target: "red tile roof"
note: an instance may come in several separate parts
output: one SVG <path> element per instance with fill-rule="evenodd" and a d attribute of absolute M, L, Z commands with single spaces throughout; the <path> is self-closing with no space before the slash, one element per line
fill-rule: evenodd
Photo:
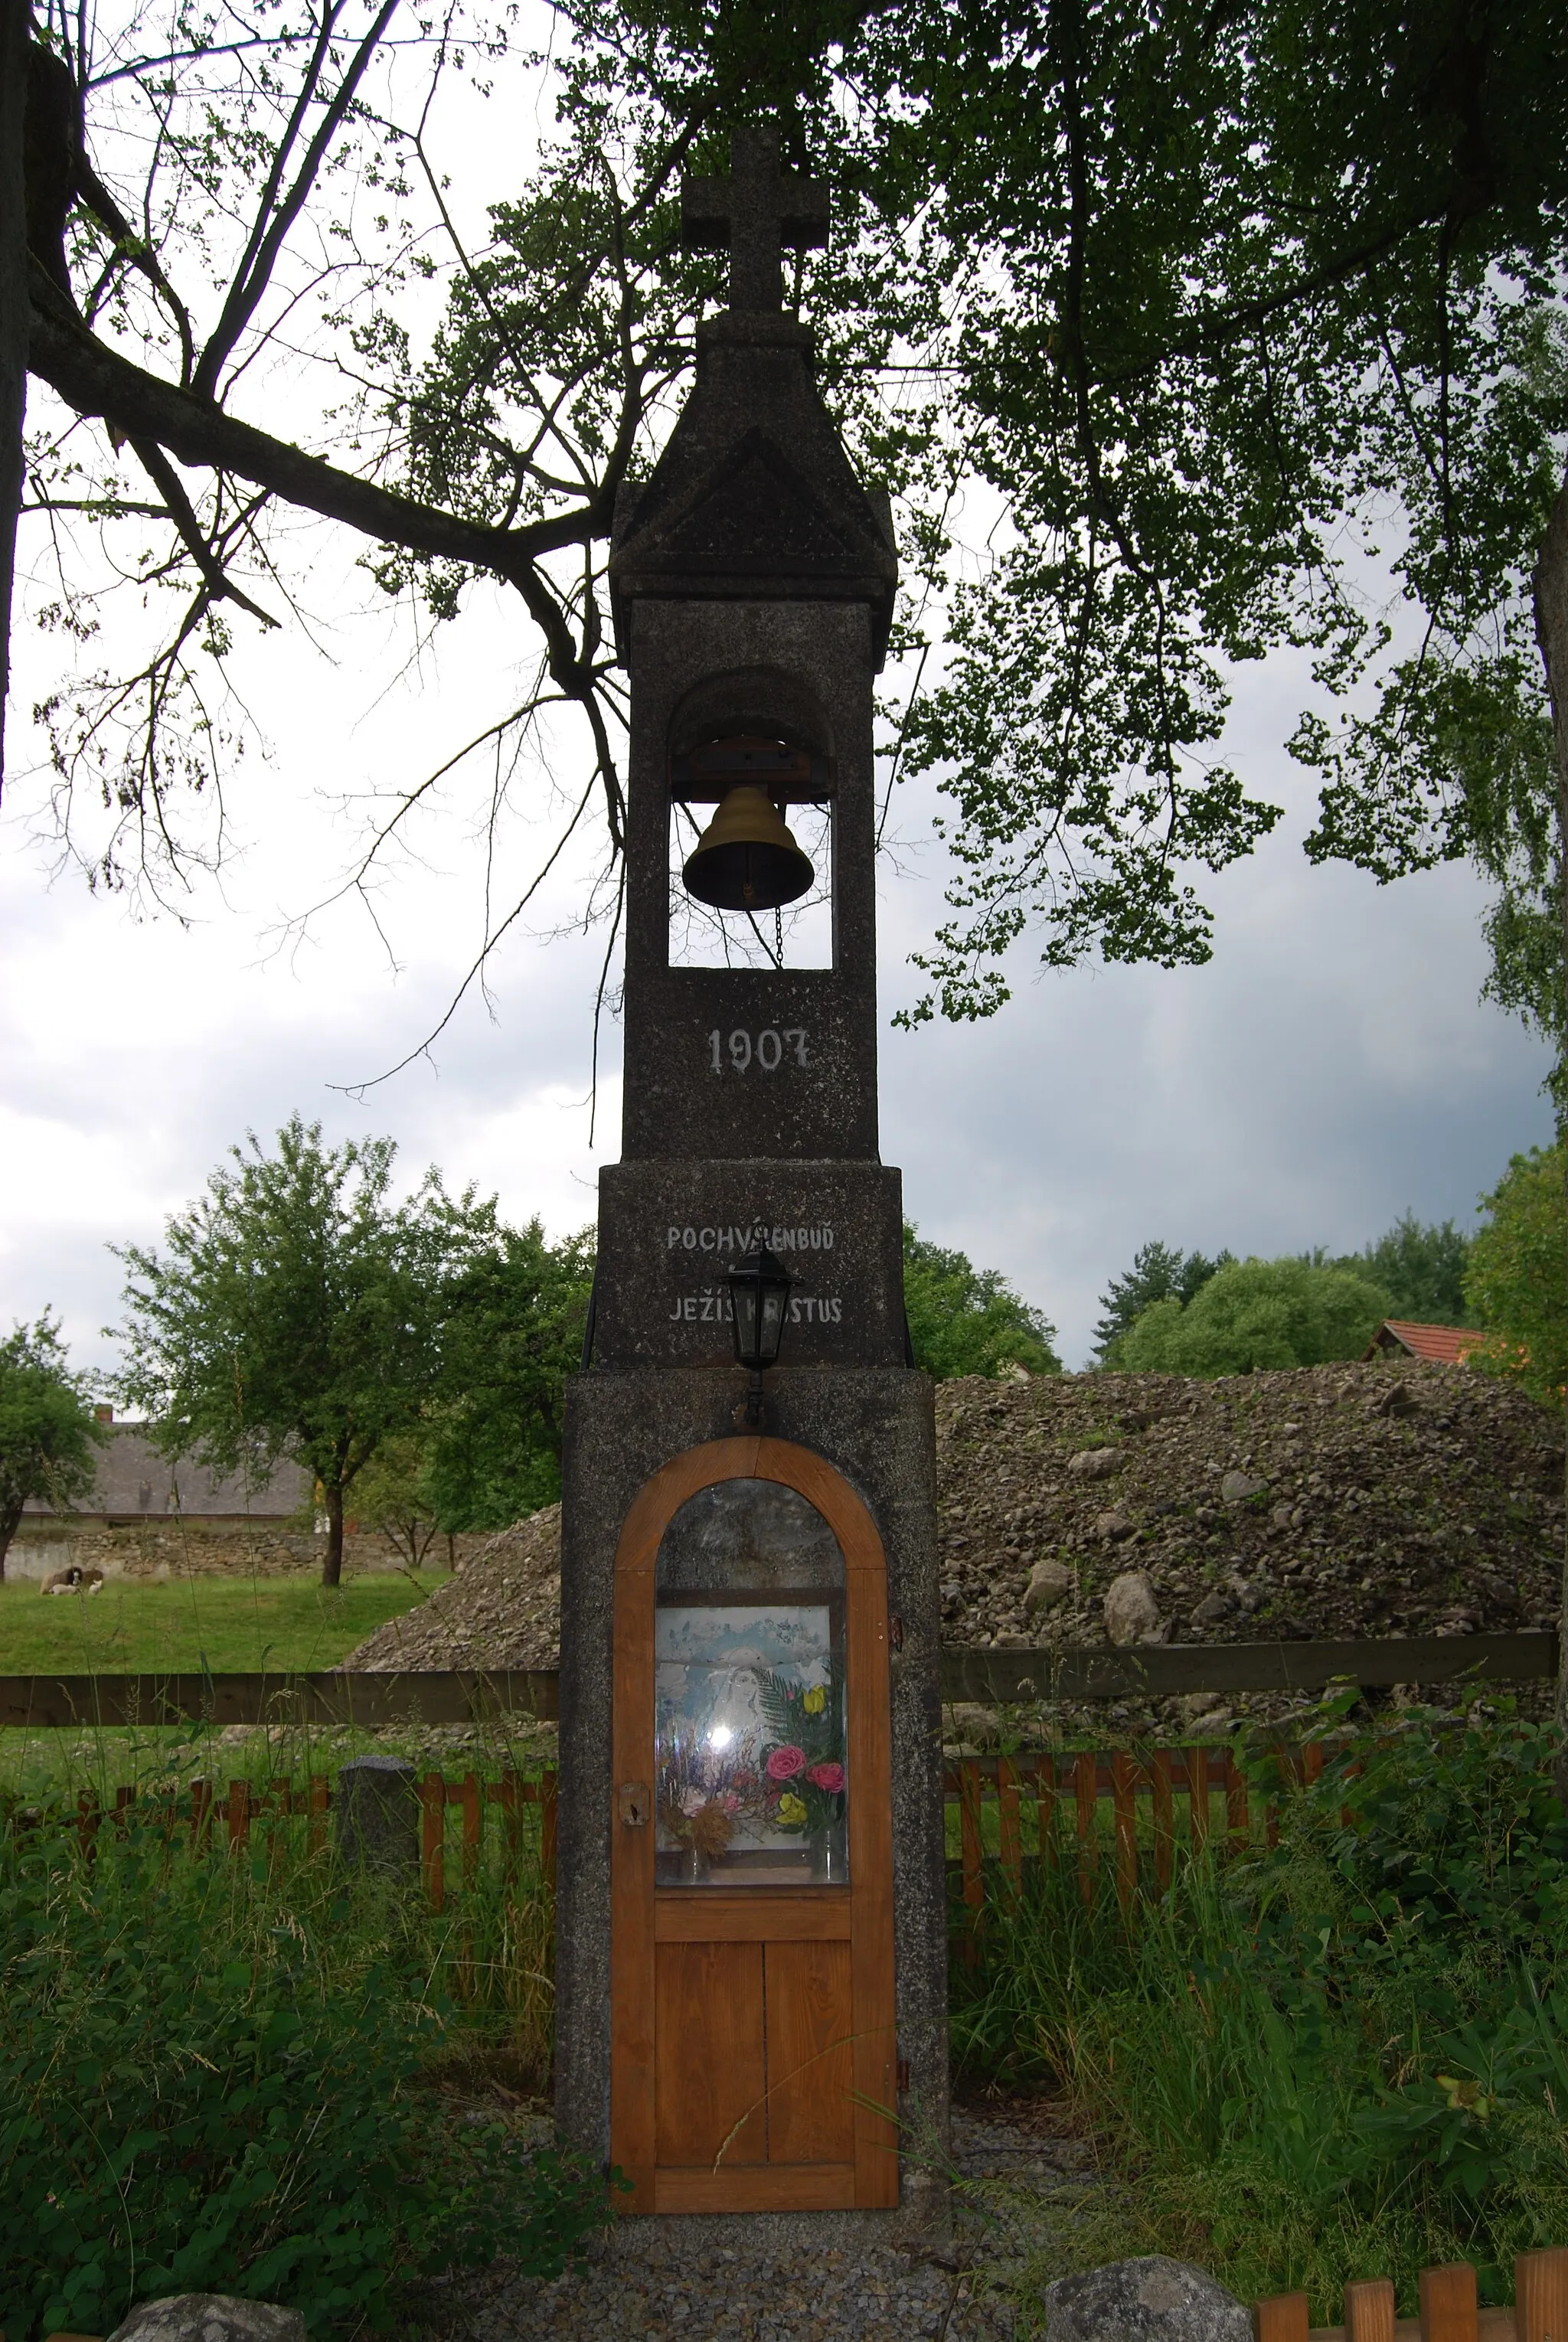
<path fill-rule="evenodd" d="M 1465 1364 L 1469 1354 L 1484 1337 L 1474 1329 L 1422 1324 L 1406 1321 L 1387 1320 L 1377 1329 L 1363 1356 L 1368 1361 L 1380 1353 L 1399 1349 L 1417 1358 L 1442 1364 Z"/>

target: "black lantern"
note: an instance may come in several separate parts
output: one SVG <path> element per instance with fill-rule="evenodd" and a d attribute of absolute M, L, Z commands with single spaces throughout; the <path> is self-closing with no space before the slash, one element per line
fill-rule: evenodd
<path fill-rule="evenodd" d="M 748 1426 L 757 1427 L 762 1422 L 763 1374 L 777 1361 L 794 1278 L 765 1244 L 750 1252 L 726 1276 L 732 1305 L 733 1336 L 737 1362 L 750 1373 L 745 1412 Z"/>

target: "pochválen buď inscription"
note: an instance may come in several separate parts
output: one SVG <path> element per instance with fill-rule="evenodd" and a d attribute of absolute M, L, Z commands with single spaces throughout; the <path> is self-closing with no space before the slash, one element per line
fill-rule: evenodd
<path fill-rule="evenodd" d="M 925 2213 L 940 2186 L 946 2123 L 945 1970 L 932 1389 L 909 1364 L 902 1299 L 901 1180 L 877 1156 L 873 686 L 886 647 L 897 571 L 887 501 L 859 481 L 814 385 L 813 334 L 783 306 L 781 250 L 825 236 L 825 190 L 780 165 L 776 135 L 737 135 L 730 177 L 686 183 L 687 236 L 730 252 L 730 307 L 698 326 L 695 382 L 654 473 L 619 499 L 609 565 L 618 647 L 630 679 L 624 1159 L 601 1174 L 598 1278 L 585 1367 L 569 1390 L 564 1476 L 556 2077 L 561 2133 L 625 2174 L 631 2214 Z"/>

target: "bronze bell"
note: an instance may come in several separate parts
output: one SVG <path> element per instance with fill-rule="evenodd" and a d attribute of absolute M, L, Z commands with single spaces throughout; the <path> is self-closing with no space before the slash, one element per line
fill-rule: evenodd
<path fill-rule="evenodd" d="M 810 858 L 800 849 L 772 798 L 755 782 L 741 781 L 728 789 L 683 869 L 684 883 L 692 896 L 720 909 L 758 913 L 796 901 L 810 889 L 815 876 Z"/>

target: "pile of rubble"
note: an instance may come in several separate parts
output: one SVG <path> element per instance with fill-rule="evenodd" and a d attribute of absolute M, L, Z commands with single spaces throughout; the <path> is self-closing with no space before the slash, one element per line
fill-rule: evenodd
<path fill-rule="evenodd" d="M 1193 1643 L 1497 1632 L 1556 1624 L 1563 1549 L 1563 1420 L 1509 1385 L 1473 1370 L 1412 1364 L 1334 1366 L 1201 1381 L 1179 1376 L 1093 1374 L 1001 1383 L 972 1377 L 939 1386 L 936 1398 L 939 1551 L 944 1638 L 955 1646 L 1076 1647 L 1150 1641 Z M 363 1667 L 547 1667 L 556 1661 L 559 1606 L 559 1506 L 490 1541 L 459 1576 L 408 1616 L 380 1629 L 346 1664 Z"/>
<path fill-rule="evenodd" d="M 463 1568 L 407 1613 L 385 1624 L 342 1663 L 347 1668 L 381 1672 L 450 1669 L 528 1670 L 554 1668 L 558 1662 L 560 1598 L 560 1506 L 556 1504 L 483 1542 Z"/>

